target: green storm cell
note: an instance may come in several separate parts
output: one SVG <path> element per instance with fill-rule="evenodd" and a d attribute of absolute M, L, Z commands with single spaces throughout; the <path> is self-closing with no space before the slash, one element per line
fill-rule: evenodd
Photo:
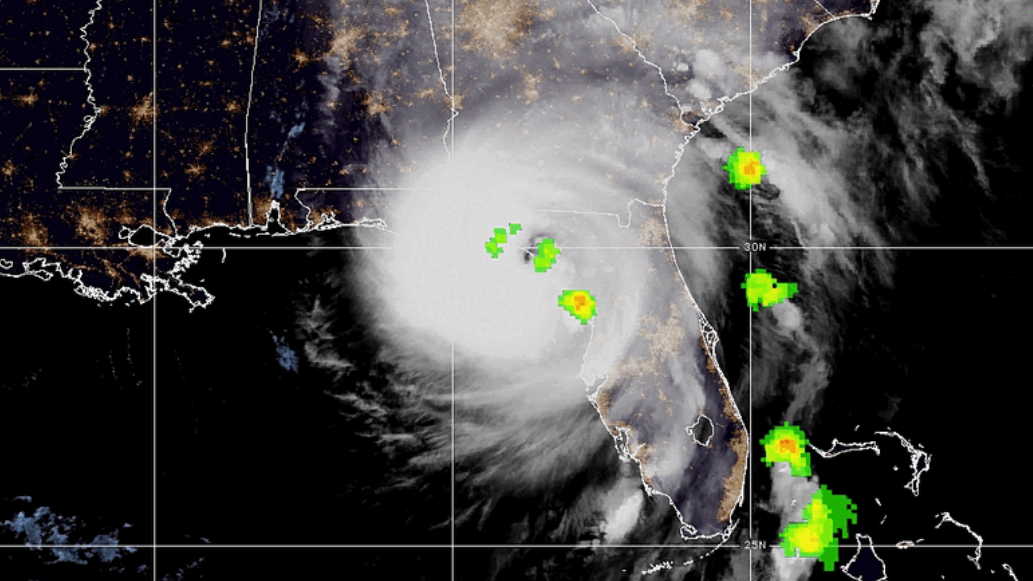
<path fill-rule="evenodd" d="M 765 456 L 761 459 L 768 467 L 777 462 L 789 462 L 792 477 L 811 477 L 811 460 L 810 453 L 805 450 L 808 443 L 804 432 L 797 426 L 785 423 L 781 426 L 774 427 L 760 442 L 764 446 Z"/>
<path fill-rule="evenodd" d="M 721 167 L 729 173 L 729 181 L 737 190 L 748 190 L 750 187 L 761 183 L 761 177 L 767 173 L 766 167 L 760 163 L 760 152 L 746 151 L 741 146 L 727 158 L 727 163 Z"/>
<path fill-rule="evenodd" d="M 556 262 L 556 256 L 560 254 L 560 250 L 556 247 L 553 239 L 544 239 L 538 243 L 538 251 L 534 259 L 535 272 L 544 273 Z"/>
<path fill-rule="evenodd" d="M 499 245 L 506 243 L 508 239 L 506 228 L 493 228 L 494 235 L 485 243 L 485 250 L 490 254 L 493 259 L 497 259 L 503 250 Z M 522 229 L 521 225 L 510 223 L 508 235 L 514 235 Z"/>
<path fill-rule="evenodd" d="M 798 283 L 780 283 L 775 279 L 764 269 L 758 268 L 752 273 L 746 273 L 745 282 L 741 283 L 741 288 L 745 289 L 749 306 L 755 311 L 759 311 L 761 306 L 768 307 L 791 298 L 798 293 Z"/>
<path fill-rule="evenodd" d="M 798 557 L 818 558 L 822 563 L 825 571 L 831 571 L 839 559 L 837 534 L 843 539 L 849 538 L 848 527 L 850 523 L 857 524 L 857 505 L 846 496 L 832 493 L 825 485 L 821 485 L 803 511 L 804 522 L 791 522 L 780 534 L 780 543 L 786 557 Z"/>

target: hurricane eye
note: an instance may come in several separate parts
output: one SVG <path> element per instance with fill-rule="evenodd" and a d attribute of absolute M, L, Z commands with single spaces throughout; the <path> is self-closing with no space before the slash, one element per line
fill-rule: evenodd
<path fill-rule="evenodd" d="M 530 263 L 538 254 L 538 244 L 550 236 L 543 234 L 541 235 L 535 235 L 530 238 L 525 249 L 521 250 L 524 263 Z"/>

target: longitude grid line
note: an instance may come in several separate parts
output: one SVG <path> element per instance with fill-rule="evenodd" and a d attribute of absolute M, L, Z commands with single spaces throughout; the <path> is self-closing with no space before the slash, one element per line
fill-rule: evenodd
<path fill-rule="evenodd" d="M 752 455 L 753 455 L 752 444 L 754 436 L 752 425 L 753 413 L 753 401 L 752 362 L 753 354 L 752 350 L 753 346 L 753 316 L 752 311 L 748 309 L 749 322 L 748 333 L 749 338 L 748 349 L 748 402 L 749 416 L 747 420 L 748 424 L 748 432 L 749 436 L 747 452 L 747 456 L 749 460 L 753 460 Z M 753 506 L 752 502 L 753 482 L 753 470 L 748 461 L 747 468 L 749 476 L 748 480 L 750 497 L 748 500 L 748 538 L 753 539 Z M 752 272 L 752 251 L 748 256 L 749 265 L 748 272 Z"/>
<path fill-rule="evenodd" d="M 455 485 L 456 451 L 455 440 L 456 433 L 455 412 L 456 401 L 455 392 L 455 329 L 453 325 L 451 336 L 451 472 L 450 480 L 451 490 L 451 508 L 450 519 L 451 523 L 450 573 L 452 581 L 456 579 L 455 536 L 455 498 L 456 494 Z M 456 120 L 457 114 L 455 106 L 455 76 L 456 72 L 455 59 L 455 0 L 451 0 L 451 39 L 450 62 L 451 66 L 450 77 L 450 118 L 447 126 L 450 131 L 450 149 L 447 161 L 449 165 L 448 182 L 450 188 L 454 188 L 455 182 L 455 159 L 456 155 L 455 142 Z M 452 233 L 450 229 L 450 247 L 452 244 Z M 449 252 L 450 264 L 454 259 Z M 451 263 L 448 271 L 452 272 Z"/>
<path fill-rule="evenodd" d="M 753 322 L 754 318 L 751 310 L 747 310 L 749 318 L 748 369 L 748 406 L 749 410 L 748 427 L 747 458 L 753 461 L 753 442 L 755 437 L 752 426 L 754 412 L 753 405 L 753 372 L 752 368 L 753 350 Z M 752 153 L 752 95 L 754 87 L 753 80 L 752 57 L 752 0 L 749 0 L 748 47 L 749 52 L 748 67 L 748 131 L 748 148 Z M 752 539 L 754 534 L 753 525 L 753 467 L 747 463 L 749 496 L 748 503 L 748 539 Z M 753 242 L 753 221 L 752 206 L 753 186 L 751 182 L 749 189 L 748 204 L 748 215 L 749 243 Z M 753 579 L 752 552 L 748 552 L 747 556 L 750 581 Z M 752 252 L 752 243 L 748 249 L 748 273 L 753 271 Z"/>
<path fill-rule="evenodd" d="M 152 210 L 152 224 L 155 234 L 152 244 L 152 371 L 152 541 L 155 545 L 152 551 L 152 580 L 157 581 L 157 547 L 158 543 L 157 532 L 157 297 L 158 293 L 157 278 L 157 247 L 158 243 L 157 202 L 157 176 L 157 126 L 156 122 L 158 65 L 157 60 L 157 20 L 158 0 L 152 0 L 152 126 L 152 178 L 151 182 Z"/>

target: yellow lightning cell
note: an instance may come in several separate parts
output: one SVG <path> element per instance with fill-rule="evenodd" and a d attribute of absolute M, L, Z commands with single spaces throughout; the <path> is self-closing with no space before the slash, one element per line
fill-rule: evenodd
<path fill-rule="evenodd" d="M 838 560 L 838 540 L 835 535 L 837 531 L 843 539 L 848 538 L 848 525 L 857 523 L 857 505 L 845 496 L 832 493 L 825 485 L 821 485 L 803 511 L 804 522 L 792 522 L 780 533 L 781 543 L 785 556 L 792 557 L 818 558 L 822 563 L 825 571 L 831 571 Z"/>
<path fill-rule="evenodd" d="M 596 299 L 586 290 L 564 290 L 558 298 L 558 304 L 585 326 L 596 313 Z"/>
<path fill-rule="evenodd" d="M 802 430 L 797 426 L 786 424 L 773 428 L 760 442 L 764 447 L 765 455 L 762 459 L 769 468 L 774 462 L 789 462 L 792 476 L 797 477 L 811 477 L 811 461 L 810 454 L 805 450 L 808 442 Z"/>
<path fill-rule="evenodd" d="M 729 181 L 737 190 L 748 190 L 750 187 L 761 183 L 761 177 L 767 173 L 766 167 L 760 163 L 760 152 L 746 151 L 741 146 L 727 158 L 727 163 L 721 167 L 729 173 Z"/>

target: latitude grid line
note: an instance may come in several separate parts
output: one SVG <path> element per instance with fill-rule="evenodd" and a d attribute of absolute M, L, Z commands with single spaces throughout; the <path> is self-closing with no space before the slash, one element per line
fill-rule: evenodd
<path fill-rule="evenodd" d="M 407 250 L 427 250 L 416 246 L 247 246 L 233 246 L 205 245 L 200 248 L 181 246 L 6 246 L 0 245 L 0 252 L 26 252 L 30 251 L 53 252 L 160 250 L 166 252 L 179 250 L 202 251 L 266 251 L 283 250 L 287 251 L 318 250 L 384 250 L 388 249 Z M 794 247 L 768 246 L 767 250 L 790 251 L 905 251 L 1026 251 L 1033 250 L 1033 245 L 1029 246 L 804 246 Z M 594 246 L 566 247 L 562 250 L 585 250 L 589 251 L 606 250 L 696 251 L 730 251 L 735 250 L 750 252 L 739 246 L 652 246 L 616 247 Z M 521 250 L 534 250 L 536 247 L 516 247 Z M 342 227 L 367 227 L 346 225 Z M 339 228 L 334 228 L 321 231 L 331 231 Z"/>
<path fill-rule="evenodd" d="M 619 549 L 652 548 L 674 549 L 721 548 L 738 549 L 737 544 L 615 544 L 577 545 L 555 544 L 456 544 L 455 537 L 455 337 L 452 332 L 452 467 L 452 491 L 451 542 L 447 545 L 422 544 L 406 545 L 378 544 L 300 545 L 222 544 L 158 544 L 157 532 L 157 298 L 158 292 L 156 259 L 159 248 L 157 244 L 150 247 L 152 258 L 152 278 L 150 282 L 152 311 L 152 543 L 141 545 L 126 544 L 120 545 L 0 545 L 0 549 L 37 548 L 152 548 L 152 575 L 157 579 L 157 552 L 159 548 L 276 548 L 280 549 L 349 548 L 435 549 L 450 548 L 453 580 L 455 576 L 455 548 L 512 549 L 528 548 L 543 549 Z M 886 250 L 890 251 L 931 250 L 1033 250 L 1033 246 L 771 246 L 771 250 L 801 251 L 816 250 Z M 157 0 L 152 1 L 152 179 L 150 188 L 102 188 L 114 190 L 162 190 L 157 185 L 157 125 L 156 121 L 158 64 L 157 57 Z M 452 148 L 449 157 L 449 183 L 454 184 L 455 144 L 455 4 L 452 0 L 452 51 L 451 56 L 452 116 L 449 127 Z M 299 246 L 268 247 L 206 246 L 200 250 L 352 250 L 394 249 L 399 247 L 321 247 Z M 743 250 L 737 246 L 708 246 L 690 247 L 658 246 L 652 247 L 572 247 L 568 250 Z M 981 544 L 916 544 L 905 548 L 970 549 L 981 547 L 988 549 L 1033 548 L 1033 544 Z M 126 246 L 108 247 L 87 246 L 47 247 L 0 247 L 0 251 L 47 250 L 51 251 L 136 250 L 147 247 Z M 752 63 L 752 0 L 750 0 L 749 121 L 749 147 L 752 152 L 752 93 L 754 89 Z M 751 435 L 747 454 L 752 455 L 752 354 L 752 328 L 753 318 L 751 314 L 749 333 L 749 430 Z M 49 71 L 83 72 L 85 67 L 0 67 L 0 72 L 26 72 Z M 753 189 L 751 184 L 749 191 L 749 240 L 753 243 L 752 199 Z M 752 508 L 752 469 L 750 475 L 749 534 L 753 535 Z M 157 196 L 152 196 L 152 225 L 157 233 Z M 255 36 L 256 52 L 261 23 L 261 0 L 259 0 L 259 18 Z M 874 548 L 903 548 L 893 544 L 870 544 Z M 88 186 L 69 186 L 58 189 L 95 189 Z M 347 188 L 366 190 L 395 190 L 399 188 Z M 753 250 L 747 249 L 751 272 Z"/>
<path fill-rule="evenodd" d="M 0 72 L 85 72 L 83 67 L 0 67 Z"/>
<path fill-rule="evenodd" d="M 99 544 L 6 544 L 0 545 L 0 550 L 27 549 L 31 550 L 46 549 L 130 549 L 232 549 L 236 550 L 265 549 L 296 550 L 325 549 L 357 549 L 442 550 L 452 548 L 452 544 L 280 544 L 170 544 L 123 544 L 119 545 Z M 508 549 L 562 550 L 599 549 L 664 549 L 683 550 L 713 548 L 723 548 L 743 550 L 754 550 L 738 544 L 702 544 L 698 545 L 646 544 L 598 544 L 594 545 L 517 543 L 511 544 L 465 544 L 459 543 L 454 548 L 495 550 Z M 900 546 L 893 544 L 870 544 L 874 548 L 906 550 L 915 549 L 956 549 L 973 550 L 977 548 L 995 550 L 1020 549 L 1033 549 L 1033 544 L 927 544 L 919 543 L 906 546 Z"/>

